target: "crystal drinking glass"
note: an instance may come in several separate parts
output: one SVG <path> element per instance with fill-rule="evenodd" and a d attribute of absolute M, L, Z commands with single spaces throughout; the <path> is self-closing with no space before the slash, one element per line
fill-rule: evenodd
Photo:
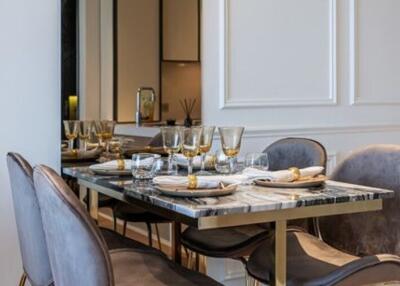
<path fill-rule="evenodd" d="M 140 153 L 136 154 L 132 154 L 132 173 L 134 180 L 149 180 L 153 178 L 155 174 L 157 167 L 157 162 L 160 158 L 161 156 L 157 154 L 145 153 Z"/>
<path fill-rule="evenodd" d="M 241 141 L 244 130 L 244 127 L 218 127 L 221 138 L 221 142 L 223 151 L 228 158 L 229 156 L 230 162 L 230 173 L 233 174 L 234 170 L 234 162 L 233 158 L 235 158 L 238 154 L 240 150 L 241 145 Z"/>
<path fill-rule="evenodd" d="M 269 162 L 267 153 L 247 153 L 245 159 L 245 167 L 249 167 L 261 170 L 268 170 L 269 166 Z"/>
<path fill-rule="evenodd" d="M 199 153 L 200 145 L 200 140 L 202 132 L 202 128 L 200 127 L 192 127 L 190 128 L 184 128 L 181 130 L 182 150 L 182 154 L 187 158 L 188 162 L 188 175 L 191 175 L 193 172 L 193 158 Z"/>
<path fill-rule="evenodd" d="M 161 127 L 161 131 L 163 142 L 163 147 L 166 153 L 168 153 L 168 170 L 167 174 L 171 175 L 175 175 L 177 174 L 176 167 L 174 170 L 173 165 L 173 156 L 180 151 L 181 147 L 181 144 L 180 127 L 173 126 L 169 126 L 167 127 Z"/>
<path fill-rule="evenodd" d="M 73 120 L 65 120 L 64 122 L 63 120 L 65 135 L 68 140 L 68 147 L 69 151 L 73 151 L 74 144 L 74 140 L 78 137 L 79 127 L 79 121 Z"/>
<path fill-rule="evenodd" d="M 208 175 L 211 173 L 206 171 L 205 170 L 205 164 L 206 154 L 210 151 L 212 144 L 213 137 L 215 129 L 215 126 L 203 126 L 201 135 L 200 139 L 200 143 L 199 152 L 201 156 L 201 170 L 195 174 L 200 175 Z"/>
<path fill-rule="evenodd" d="M 99 145 L 102 145 L 103 141 L 105 144 L 106 153 L 109 153 L 109 143 L 113 136 L 114 135 L 115 121 L 103 120 L 99 121 L 95 121 L 95 134 L 99 141 Z"/>
<path fill-rule="evenodd" d="M 84 151 L 87 151 L 87 143 L 90 137 L 90 134 L 92 130 L 92 126 L 93 122 L 91 121 L 79 121 L 79 136 L 81 147 Z"/>

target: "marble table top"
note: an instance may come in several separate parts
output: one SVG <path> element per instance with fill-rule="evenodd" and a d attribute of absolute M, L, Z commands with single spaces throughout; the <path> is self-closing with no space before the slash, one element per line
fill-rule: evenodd
<path fill-rule="evenodd" d="M 143 201 L 155 206 L 161 207 L 195 219 L 201 217 L 265 211 L 303 207 L 315 205 L 334 204 L 338 203 L 360 201 L 382 199 L 394 197 L 394 192 L 390 190 L 375 188 L 332 181 L 328 181 L 323 185 L 319 187 L 290 189 L 286 188 L 270 188 L 251 185 L 247 185 L 239 186 L 236 192 L 230 195 L 218 197 L 194 198 L 187 198 L 171 197 L 163 195 L 151 185 L 143 186 L 136 186 L 130 177 L 124 177 L 102 176 L 96 175 L 86 167 L 63 168 L 63 173 L 65 174 L 102 187 L 110 191 L 121 193 L 126 197 Z"/>

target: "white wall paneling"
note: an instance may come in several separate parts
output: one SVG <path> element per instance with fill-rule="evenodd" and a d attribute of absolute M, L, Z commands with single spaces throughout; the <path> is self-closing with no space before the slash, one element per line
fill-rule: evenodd
<path fill-rule="evenodd" d="M 350 69 L 350 92 L 351 96 L 350 100 L 351 104 L 371 104 L 375 105 L 384 104 L 400 104 L 400 96 L 399 92 L 400 84 L 400 59 L 399 55 L 400 47 L 400 32 L 399 34 L 400 20 L 399 14 L 400 8 L 400 1 L 396 0 L 385 0 L 381 1 L 371 0 L 349 0 L 349 7 L 350 29 L 350 61 L 349 65 Z"/>
<path fill-rule="evenodd" d="M 259 152 L 276 140 L 286 137 L 307 137 L 319 141 L 326 147 L 328 154 L 328 173 L 353 150 L 369 144 L 400 144 L 400 114 L 398 105 L 400 96 L 400 35 L 399 31 L 400 23 L 400 0 L 249 0 L 202 0 L 202 118 L 205 125 L 229 126 L 240 125 L 246 128 L 239 157 L 244 157 L 247 152 Z M 210 274 L 225 285 L 243 285 L 244 272 L 242 266 L 228 260 L 208 259 Z M 213 149 L 221 148 L 219 139 L 216 135 Z"/>
<path fill-rule="evenodd" d="M 1 103 L 0 120 L 3 124 L 3 131 L 0 142 L 0 285 L 17 285 L 23 271 L 21 261 L 10 187 L 6 162 L 6 153 L 10 151 L 19 152 L 32 164 L 46 164 L 60 172 L 60 144 L 61 116 L 60 112 L 61 100 L 60 70 L 61 48 L 60 36 L 61 12 L 61 1 L 48 0 L 36 1 L 15 0 L 11 1 L 0 1 L 0 34 L 2 38 L 0 48 L 0 93 Z"/>
<path fill-rule="evenodd" d="M 336 104 L 336 0 L 318 1 L 272 1 L 254 0 L 248 1 L 222 0 L 220 4 L 220 22 L 221 32 L 224 36 L 220 40 L 221 64 L 219 79 L 221 83 L 220 102 L 220 108 L 272 106 L 323 105 Z M 288 80 L 292 81 L 290 87 L 284 83 Z M 254 52 L 262 49 L 262 53 Z M 261 80 L 263 85 L 257 85 Z M 303 21 L 307 17 L 309 21 Z"/>

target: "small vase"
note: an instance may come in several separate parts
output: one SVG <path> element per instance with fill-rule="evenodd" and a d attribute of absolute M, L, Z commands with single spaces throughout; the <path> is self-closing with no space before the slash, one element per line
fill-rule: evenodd
<path fill-rule="evenodd" d="M 184 126 L 187 127 L 191 127 L 192 125 L 192 120 L 189 116 L 185 118 L 184 122 Z"/>

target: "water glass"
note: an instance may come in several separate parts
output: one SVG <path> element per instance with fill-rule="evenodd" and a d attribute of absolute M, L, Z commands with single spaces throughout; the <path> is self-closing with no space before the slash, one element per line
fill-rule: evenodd
<path fill-rule="evenodd" d="M 156 169 L 156 161 L 160 159 L 162 157 L 161 156 L 157 154 L 143 153 L 139 153 L 137 154 L 133 154 L 132 157 L 132 171 L 133 179 L 136 180 L 148 180 L 152 179 L 155 175 Z"/>
<path fill-rule="evenodd" d="M 215 154 L 215 169 L 218 173 L 225 174 L 229 174 L 231 171 L 231 158 L 230 158 L 224 154 L 223 150 L 218 150 Z M 237 158 L 232 158 L 233 168 L 235 171 L 237 163 Z"/>
<path fill-rule="evenodd" d="M 268 170 L 269 166 L 269 162 L 267 153 L 247 153 L 245 159 L 245 167 L 249 167 L 254 168 L 261 170 Z"/>
<path fill-rule="evenodd" d="M 161 158 L 157 160 L 154 162 L 155 166 L 155 172 L 154 176 L 170 175 L 171 171 L 176 174 L 178 173 L 178 166 L 176 161 L 174 157 L 173 156 L 172 163 L 172 168 L 170 171 L 169 160 L 168 158 L 161 157 Z"/>
<path fill-rule="evenodd" d="M 203 126 L 201 135 L 200 142 L 199 152 L 201 156 L 201 170 L 195 174 L 200 175 L 209 175 L 212 173 L 205 171 L 205 164 L 206 154 L 210 151 L 212 144 L 214 134 L 215 130 L 215 126 Z"/>

